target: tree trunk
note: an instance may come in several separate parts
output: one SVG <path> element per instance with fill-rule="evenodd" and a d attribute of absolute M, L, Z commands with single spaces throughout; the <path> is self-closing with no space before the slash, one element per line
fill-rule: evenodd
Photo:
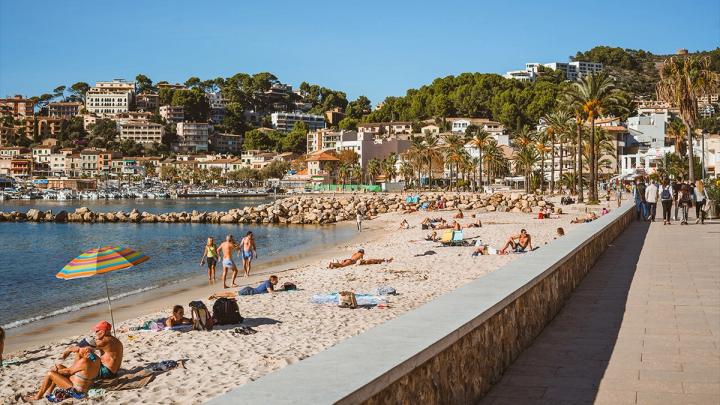
<path fill-rule="evenodd" d="M 687 151 L 689 164 L 688 173 L 688 179 L 690 184 L 694 184 L 695 180 L 694 163 L 694 154 L 692 140 L 692 133 L 690 125 L 687 122 L 683 121 L 685 125 L 687 134 L 688 145 L 687 146 Z"/>
<path fill-rule="evenodd" d="M 583 190 L 583 186 L 582 155 L 582 135 L 581 124 L 578 119 L 577 128 L 577 135 L 578 139 L 577 148 L 577 160 L 576 164 L 577 172 L 577 182 L 578 202 L 584 202 Z"/>
<path fill-rule="evenodd" d="M 545 172 L 544 163 L 545 154 L 544 149 L 541 153 L 541 168 L 540 187 L 540 194 L 544 194 L 543 191 L 545 178 L 544 177 Z"/>
<path fill-rule="evenodd" d="M 597 174 L 595 146 L 595 119 L 593 115 L 591 118 L 591 128 L 590 149 L 590 153 L 589 157 L 590 163 L 590 183 L 589 198 L 590 202 L 595 203 L 598 201 L 597 194 Z"/>
<path fill-rule="evenodd" d="M 429 157 L 428 162 L 428 188 L 431 189 L 432 187 L 432 159 L 433 158 Z"/>
<path fill-rule="evenodd" d="M 479 170 L 480 186 L 482 186 L 482 179 L 483 161 L 483 151 L 481 147 L 479 150 L 480 159 L 479 164 Z"/>
<path fill-rule="evenodd" d="M 555 143 L 551 141 L 551 170 L 550 189 L 550 193 L 554 195 L 555 187 L 555 167 L 554 163 L 555 157 Z"/>
<path fill-rule="evenodd" d="M 559 145 L 559 154 L 560 152 L 559 159 L 559 179 L 561 183 L 560 188 L 561 189 L 562 189 L 563 171 L 563 153 L 564 151 L 562 139 Z"/>

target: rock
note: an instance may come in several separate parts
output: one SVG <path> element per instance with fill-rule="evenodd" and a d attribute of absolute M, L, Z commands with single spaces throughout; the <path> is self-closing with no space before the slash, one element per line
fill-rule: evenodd
<path fill-rule="evenodd" d="M 75 210 L 75 214 L 78 214 L 83 215 L 91 211 L 90 210 L 90 209 L 86 207 L 80 207 Z"/>
<path fill-rule="evenodd" d="M 237 223 L 237 218 L 235 215 L 231 214 L 227 214 L 222 216 L 219 218 L 220 223 Z"/>
<path fill-rule="evenodd" d="M 68 221 L 68 215 L 67 211 L 63 210 L 62 210 L 56 214 L 54 220 L 57 223 L 63 223 Z"/>
<path fill-rule="evenodd" d="M 27 220 L 36 222 L 41 220 L 44 219 L 44 214 L 43 212 L 36 209 L 29 209 L 26 214 L 26 216 Z"/>

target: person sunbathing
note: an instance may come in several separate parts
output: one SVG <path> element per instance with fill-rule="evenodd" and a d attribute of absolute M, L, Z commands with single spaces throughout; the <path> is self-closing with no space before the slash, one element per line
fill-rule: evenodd
<path fill-rule="evenodd" d="M 531 251 L 533 249 L 531 237 L 525 229 L 521 229 L 520 234 L 511 236 L 506 242 L 505 246 L 500 250 L 499 254 L 507 254 L 507 249 L 510 248 L 516 253 L 524 252 L 528 247 Z"/>
<path fill-rule="evenodd" d="M 485 255 L 493 255 L 498 254 L 498 253 L 497 249 L 493 248 L 488 245 L 482 245 L 473 251 L 472 256 Z"/>
<path fill-rule="evenodd" d="M 586 214 L 586 216 L 582 217 L 577 217 L 570 221 L 574 224 L 591 222 L 599 217 L 593 212 L 590 213 Z"/>
<path fill-rule="evenodd" d="M 458 231 L 462 229 L 462 227 L 459 222 L 453 220 L 452 229 Z"/>
<path fill-rule="evenodd" d="M 364 250 L 360 248 L 357 252 L 352 255 L 349 259 L 345 259 L 339 262 L 330 262 L 328 268 L 330 269 L 346 267 L 352 265 L 356 263 L 364 257 Z"/>
<path fill-rule="evenodd" d="M 434 231 L 432 233 L 428 235 L 425 239 L 427 241 L 436 241 L 438 240 L 437 233 L 438 232 Z"/>
<path fill-rule="evenodd" d="M 443 219 L 439 224 L 435 226 L 435 229 L 451 229 L 453 226 L 449 224 Z"/>
<path fill-rule="evenodd" d="M 94 342 L 89 344 L 101 352 L 101 361 L 99 378 L 104 379 L 110 379 L 115 377 L 121 365 L 123 358 L 123 344 L 115 337 L 111 333 L 112 327 L 110 323 L 106 321 L 102 321 L 93 328 L 94 334 Z M 79 353 L 81 346 L 72 346 L 64 351 L 61 357 L 64 359 L 71 353 Z"/>
<path fill-rule="evenodd" d="M 40 400 L 47 394 L 52 393 L 56 387 L 67 389 L 71 388 L 78 393 L 86 393 L 92 385 L 95 378 L 99 376 L 102 365 L 99 357 L 88 347 L 78 348 L 76 359 L 71 367 L 66 367 L 61 364 L 57 364 L 50 369 L 42 383 L 37 394 L 31 399 L 36 400 Z"/>
<path fill-rule="evenodd" d="M 479 219 L 476 220 L 476 221 L 465 226 L 468 228 L 481 228 L 482 226 L 481 220 Z"/>
<path fill-rule="evenodd" d="M 183 306 L 179 305 L 175 305 L 173 308 L 173 314 L 166 319 L 165 323 L 166 327 L 172 327 L 180 325 L 185 325 L 190 324 L 193 322 L 184 316 L 184 310 Z"/>
<path fill-rule="evenodd" d="M 209 299 L 216 299 L 221 297 L 228 298 L 236 298 L 236 295 L 252 295 L 269 293 L 273 293 L 279 291 L 274 288 L 279 283 L 279 278 L 275 275 L 271 275 L 269 278 L 261 283 L 255 288 L 248 286 L 242 288 L 236 293 L 232 291 L 222 291 L 214 293 Z"/>
<path fill-rule="evenodd" d="M 409 229 L 410 227 L 408 221 L 405 219 L 403 219 L 400 224 L 399 229 Z"/>
<path fill-rule="evenodd" d="M 458 209 L 458 213 L 452 218 L 457 219 L 462 219 L 464 218 L 464 214 L 463 214 L 462 210 Z"/>
<path fill-rule="evenodd" d="M 430 228 L 434 228 L 434 226 L 432 223 L 432 222 L 429 217 L 426 217 L 421 223 L 421 229 L 425 230 Z"/>
<path fill-rule="evenodd" d="M 393 258 L 386 259 L 382 258 L 383 259 L 363 259 L 359 260 L 358 264 L 361 265 L 369 265 L 376 264 L 389 263 L 393 261 Z"/>

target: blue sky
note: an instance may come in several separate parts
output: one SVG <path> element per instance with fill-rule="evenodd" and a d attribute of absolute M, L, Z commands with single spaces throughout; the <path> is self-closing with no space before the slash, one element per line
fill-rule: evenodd
<path fill-rule="evenodd" d="M 0 96 L 14 94 L 35 95 L 50 91 L 58 85 L 121 78 L 133 79 L 140 72 L 156 81 L 182 82 L 192 75 L 205 79 L 242 73 L 269 71 L 296 87 L 303 80 L 347 92 L 349 99 L 366 94 L 375 104 L 390 95 L 403 95 L 408 88 L 418 87 L 438 77 L 465 72 L 500 72 L 522 68 L 527 61 L 564 61 L 576 52 L 601 44 L 629 48 L 640 48 L 660 54 L 672 53 L 679 48 L 708 51 L 720 45 L 720 0 L 674 1 L 468 1 L 276 1 L 168 1 L 38 0 L 28 1 L 0 0 Z"/>

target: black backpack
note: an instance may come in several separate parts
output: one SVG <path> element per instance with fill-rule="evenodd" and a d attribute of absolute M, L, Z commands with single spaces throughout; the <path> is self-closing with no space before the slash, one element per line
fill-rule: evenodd
<path fill-rule="evenodd" d="M 212 326 L 213 326 L 209 310 L 202 301 L 192 301 L 188 304 L 191 309 L 192 330 L 212 330 Z"/>
<path fill-rule="evenodd" d="M 220 325 L 235 324 L 243 323 L 243 317 L 240 315 L 237 303 L 234 299 L 222 298 L 218 298 L 213 307 L 213 318 L 215 319 L 215 323 Z"/>

